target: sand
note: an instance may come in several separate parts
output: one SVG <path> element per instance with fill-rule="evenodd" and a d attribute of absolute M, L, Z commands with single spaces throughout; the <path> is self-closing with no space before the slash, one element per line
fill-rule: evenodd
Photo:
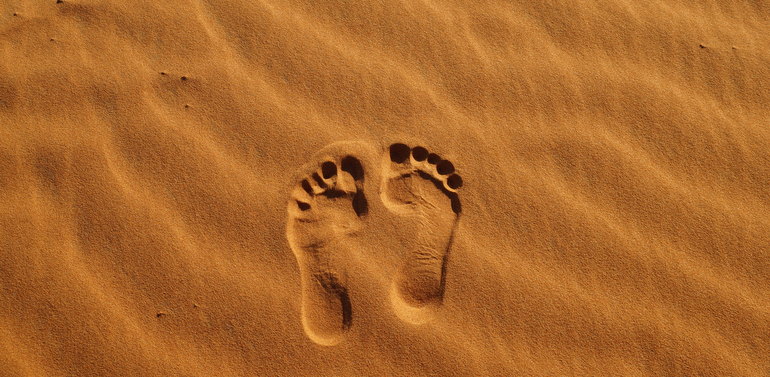
<path fill-rule="evenodd" d="M 221 1 L 8 0 L 0 3 L 0 376 L 769 376 L 770 370 L 770 4 L 765 1 L 289 1 Z"/>

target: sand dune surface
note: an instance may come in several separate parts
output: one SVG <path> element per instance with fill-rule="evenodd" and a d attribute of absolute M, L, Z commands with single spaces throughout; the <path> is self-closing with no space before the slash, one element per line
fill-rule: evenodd
<path fill-rule="evenodd" d="M 0 376 L 769 376 L 770 369 L 770 3 L 763 1 L 403 1 L 182 0 L 178 1 L 6 0 L 0 2 Z"/>

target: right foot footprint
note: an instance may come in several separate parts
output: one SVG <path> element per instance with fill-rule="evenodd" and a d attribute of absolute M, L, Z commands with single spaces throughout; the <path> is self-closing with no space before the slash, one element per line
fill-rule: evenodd
<path fill-rule="evenodd" d="M 344 236 L 359 230 L 361 224 L 360 217 L 367 213 L 367 203 L 363 191 L 364 172 L 360 160 L 350 155 L 341 158 L 329 157 L 305 176 L 294 189 L 288 207 L 289 217 L 287 227 L 287 236 L 290 246 L 296 257 L 300 268 L 302 291 L 302 321 L 305 332 L 311 340 L 322 345 L 333 345 L 339 342 L 352 323 L 352 308 L 347 286 L 347 280 L 344 264 L 345 256 L 339 253 L 345 251 Z"/>
<path fill-rule="evenodd" d="M 454 172 L 455 168 L 452 163 L 419 146 L 410 149 L 407 145 L 399 143 L 390 146 L 389 158 L 384 161 L 385 166 L 381 194 L 383 202 L 390 210 L 403 215 L 417 217 L 418 237 L 410 254 L 397 275 L 391 296 L 398 315 L 404 320 L 414 323 L 423 323 L 430 319 L 430 314 L 440 305 L 443 298 L 447 254 L 451 245 L 457 220 L 461 210 L 459 198 L 456 192 L 462 185 L 462 178 Z"/>

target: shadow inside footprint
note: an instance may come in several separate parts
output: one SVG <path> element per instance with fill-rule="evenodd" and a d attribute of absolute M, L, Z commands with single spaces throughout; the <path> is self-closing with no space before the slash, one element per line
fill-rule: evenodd
<path fill-rule="evenodd" d="M 357 182 L 361 181 L 364 176 L 364 172 L 363 167 L 358 159 L 352 156 L 346 156 L 341 161 L 341 170 L 350 174 L 353 179 Z M 363 189 L 359 189 L 354 195 L 352 199 L 352 204 L 354 212 L 360 217 L 368 213 L 368 204 Z"/>

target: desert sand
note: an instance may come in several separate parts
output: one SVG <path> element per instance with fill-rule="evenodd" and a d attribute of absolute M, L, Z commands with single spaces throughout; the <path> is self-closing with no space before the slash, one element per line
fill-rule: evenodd
<path fill-rule="evenodd" d="M 3 0 L 0 4 L 0 376 L 770 376 L 770 4 L 766 1 L 404 1 L 245 1 Z"/>

